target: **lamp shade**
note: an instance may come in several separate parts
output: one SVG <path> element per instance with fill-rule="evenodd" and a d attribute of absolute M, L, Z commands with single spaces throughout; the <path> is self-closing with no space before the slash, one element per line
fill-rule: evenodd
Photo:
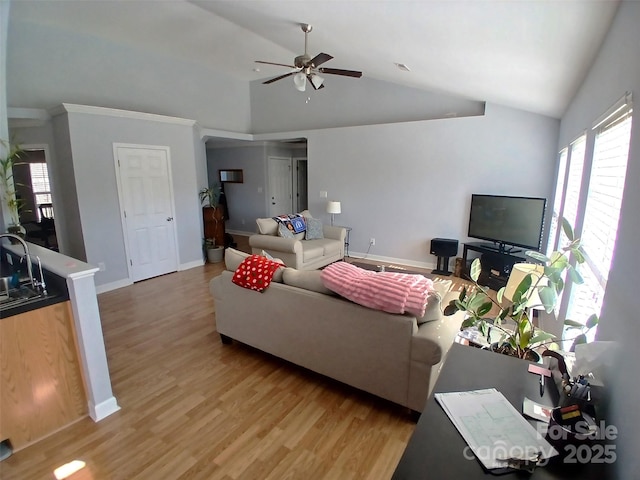
<path fill-rule="evenodd" d="M 315 90 L 320 89 L 324 81 L 324 78 L 316 74 L 313 74 L 309 76 L 309 78 Z"/>
<path fill-rule="evenodd" d="M 341 212 L 341 205 L 340 201 L 329 201 L 327 204 L 327 213 L 336 214 L 340 214 Z"/>
<path fill-rule="evenodd" d="M 538 289 L 533 286 L 542 286 L 547 285 L 547 279 L 543 278 L 544 268 L 542 265 L 527 263 L 518 263 L 513 266 L 504 293 L 504 297 L 513 302 L 514 295 L 516 290 L 520 284 L 529 273 L 532 277 L 532 281 L 530 289 L 522 295 L 529 298 L 526 305 L 529 308 L 540 309 L 544 308 L 538 294 Z"/>
<path fill-rule="evenodd" d="M 294 85 L 297 90 L 304 92 L 306 88 L 306 83 L 307 81 L 306 76 L 303 72 L 299 72 L 293 76 Z"/>

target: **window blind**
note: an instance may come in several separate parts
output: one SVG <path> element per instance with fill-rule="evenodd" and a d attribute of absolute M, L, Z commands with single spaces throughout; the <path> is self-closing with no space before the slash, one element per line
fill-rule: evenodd
<path fill-rule="evenodd" d="M 601 122 L 597 127 L 581 239 L 585 255 L 586 262 L 578 267 L 584 280 L 583 284 L 573 286 L 566 317 L 583 323 L 593 313 L 600 315 L 616 243 L 619 217 L 624 190 L 630 141 L 632 118 L 632 108 L 618 110 L 616 118 L 609 117 L 606 122 Z"/>
<path fill-rule="evenodd" d="M 559 158 L 559 163 L 554 201 L 552 209 L 552 216 L 551 221 L 549 224 L 549 232 L 547 248 L 547 254 L 550 255 L 557 247 L 557 237 L 564 193 L 564 184 L 565 180 L 568 149 L 564 148 L 560 153 Z"/>

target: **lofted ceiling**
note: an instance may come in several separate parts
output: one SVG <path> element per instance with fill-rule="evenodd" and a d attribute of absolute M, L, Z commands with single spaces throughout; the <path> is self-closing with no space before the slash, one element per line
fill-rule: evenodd
<path fill-rule="evenodd" d="M 321 51 L 334 55 L 325 67 L 361 70 L 366 77 L 415 88 L 495 103 L 560 118 L 575 93 L 601 45 L 619 4 L 617 0 L 406 0 L 248 0 L 222 1 L 200 0 L 58 0 L 46 1 L 12 0 L 11 18 L 102 37 L 112 42 L 213 65 L 221 72 L 243 81 L 265 80 L 287 72 L 286 68 L 255 64 L 254 59 L 289 64 L 304 51 L 304 36 L 298 24 L 309 23 L 314 27 L 309 36 L 309 53 L 313 56 Z M 395 63 L 405 64 L 411 71 L 400 70 Z"/>

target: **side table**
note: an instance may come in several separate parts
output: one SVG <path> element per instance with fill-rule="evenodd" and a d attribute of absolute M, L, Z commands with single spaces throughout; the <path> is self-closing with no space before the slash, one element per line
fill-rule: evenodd
<path fill-rule="evenodd" d="M 343 226 L 338 226 L 339 228 L 343 228 L 346 230 L 345 245 L 345 257 L 349 257 L 349 251 L 350 233 L 353 227 Z"/>

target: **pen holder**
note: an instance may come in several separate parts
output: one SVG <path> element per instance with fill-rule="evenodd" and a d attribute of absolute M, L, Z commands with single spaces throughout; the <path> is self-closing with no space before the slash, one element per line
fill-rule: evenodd
<path fill-rule="evenodd" d="M 556 446 L 571 443 L 581 443 L 589 441 L 597 436 L 598 431 L 598 427 L 593 416 L 581 410 L 577 404 L 562 406 L 552 409 L 547 434 L 547 439 Z"/>

